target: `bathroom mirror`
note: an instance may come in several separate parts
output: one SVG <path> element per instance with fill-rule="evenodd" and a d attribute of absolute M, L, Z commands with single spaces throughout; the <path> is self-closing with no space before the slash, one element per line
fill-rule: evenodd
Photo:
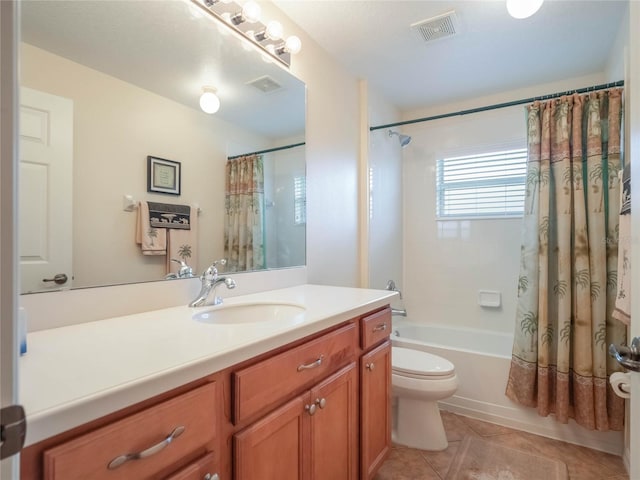
<path fill-rule="evenodd" d="M 20 83 L 21 87 L 20 136 L 20 240 L 22 293 L 159 280 L 166 276 L 166 256 L 144 256 L 135 241 L 137 202 L 150 201 L 198 207 L 196 261 L 187 260 L 198 275 L 214 260 L 224 257 L 225 169 L 227 157 L 275 149 L 263 155 L 265 178 L 264 232 L 266 268 L 296 267 L 305 263 L 305 223 L 299 212 L 304 205 L 304 181 L 305 85 L 275 61 L 187 1 L 79 1 L 50 0 L 22 2 L 21 15 Z M 147 156 L 168 160 L 180 166 L 180 196 L 147 191 Z M 199 108 L 199 98 L 205 86 L 214 87 L 222 105 L 217 113 L 208 115 Z M 37 160 L 44 155 L 51 159 L 46 165 Z M 65 274 L 68 281 L 57 284 Z"/>

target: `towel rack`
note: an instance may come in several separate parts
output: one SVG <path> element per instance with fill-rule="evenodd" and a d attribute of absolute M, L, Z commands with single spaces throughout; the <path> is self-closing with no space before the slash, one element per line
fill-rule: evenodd
<path fill-rule="evenodd" d="M 123 211 L 128 212 L 135 212 L 138 207 L 139 201 L 135 200 L 132 195 L 123 195 Z M 196 208 L 198 214 L 200 214 L 202 211 L 198 204 L 191 204 L 192 207 Z"/>

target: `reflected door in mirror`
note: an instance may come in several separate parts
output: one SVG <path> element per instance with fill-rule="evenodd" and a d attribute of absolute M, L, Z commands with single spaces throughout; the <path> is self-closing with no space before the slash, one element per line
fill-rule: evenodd
<path fill-rule="evenodd" d="M 22 87 L 20 113 L 20 164 L 19 243 L 22 292 L 38 291 L 71 286 L 72 266 L 72 194 L 73 102 L 68 99 Z M 68 277 L 65 283 L 45 280 L 56 278 Z"/>

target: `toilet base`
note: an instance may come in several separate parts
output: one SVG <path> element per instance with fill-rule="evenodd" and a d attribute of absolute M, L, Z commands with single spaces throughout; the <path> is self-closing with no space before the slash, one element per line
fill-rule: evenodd
<path fill-rule="evenodd" d="M 439 409 L 436 401 L 428 401 L 411 398 L 397 397 L 397 426 L 393 440 L 399 444 L 423 450 L 438 451 L 446 449 L 448 444 Z"/>

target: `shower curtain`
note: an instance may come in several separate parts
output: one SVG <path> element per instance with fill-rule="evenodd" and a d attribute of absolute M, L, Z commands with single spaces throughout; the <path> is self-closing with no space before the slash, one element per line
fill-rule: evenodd
<path fill-rule="evenodd" d="M 608 376 L 621 367 L 606 354 L 609 343 L 623 344 L 625 340 L 625 327 L 611 316 L 616 296 L 619 193 L 618 171 L 622 168 L 620 151 L 622 107 L 622 89 L 567 96 L 527 107 L 528 149 L 526 190 L 515 337 L 506 395 L 517 403 L 536 408 L 540 416 L 554 414 L 557 422 L 566 423 L 570 417 L 587 429 L 618 430 L 623 429 L 624 401 L 614 394 L 608 382 Z"/>
<path fill-rule="evenodd" d="M 230 272 L 262 269 L 266 268 L 265 261 L 264 228 L 264 181 L 263 160 L 262 156 L 253 154 L 229 160 L 226 165 L 225 196 L 224 255 L 227 261 L 226 270 Z"/>

